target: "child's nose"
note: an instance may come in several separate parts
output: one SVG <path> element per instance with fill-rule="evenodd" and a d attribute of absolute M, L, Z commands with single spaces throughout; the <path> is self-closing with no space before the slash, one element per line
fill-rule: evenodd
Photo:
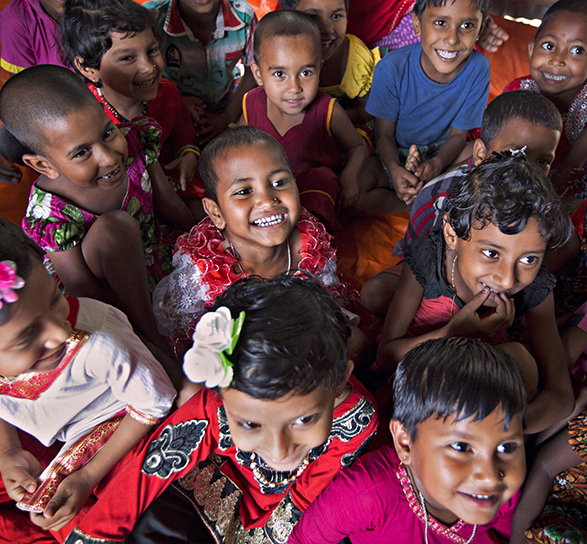
<path fill-rule="evenodd" d="M 269 461 L 280 462 L 287 458 L 292 453 L 291 442 L 291 438 L 289 432 L 286 430 L 280 430 L 278 431 L 272 432 L 268 435 L 264 450 L 270 458 Z"/>
<path fill-rule="evenodd" d="M 516 281 L 516 271 L 515 266 L 507 263 L 503 263 L 498 269 L 494 277 L 495 287 L 500 291 L 506 291 L 510 289 L 515 285 Z"/>
<path fill-rule="evenodd" d="M 459 41 L 458 30 L 458 29 L 454 27 L 449 27 L 446 32 L 444 40 L 447 45 L 455 46 Z"/>
<path fill-rule="evenodd" d="M 46 349 L 53 349 L 60 346 L 67 340 L 71 333 L 71 329 L 67 321 L 62 316 L 52 315 L 47 317 L 43 325 L 44 345 Z"/>
<path fill-rule="evenodd" d="M 563 50 L 561 49 L 557 49 L 552 54 L 550 59 L 550 63 L 555 66 L 561 66 L 565 65 L 565 54 Z"/>
<path fill-rule="evenodd" d="M 489 486 L 494 486 L 498 484 L 502 481 L 504 474 L 503 468 L 497 459 L 492 456 L 481 456 L 475 464 L 474 479 L 479 483 L 483 483 L 489 487 L 486 489 L 480 491 L 492 491 Z"/>
<path fill-rule="evenodd" d="M 147 73 L 152 73 L 156 67 L 156 66 L 152 60 L 148 55 L 140 55 L 138 58 L 140 69 L 142 72 Z"/>
<path fill-rule="evenodd" d="M 100 166 L 107 166 L 112 165 L 115 161 L 115 157 L 116 153 L 107 145 L 103 144 L 96 147 L 94 153 L 98 162 Z"/>
<path fill-rule="evenodd" d="M 301 92 L 302 88 L 299 76 L 294 76 L 289 79 L 288 91 L 292 93 L 296 93 Z"/>

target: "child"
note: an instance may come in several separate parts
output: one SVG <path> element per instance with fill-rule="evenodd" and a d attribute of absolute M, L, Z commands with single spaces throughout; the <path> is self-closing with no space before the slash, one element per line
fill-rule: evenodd
<path fill-rule="evenodd" d="M 1 514 L 0 539 L 4 542 L 30 542 L 27 538 L 41 535 L 23 514 L 14 509 L 10 499 L 17 501 L 19 507 L 32 511 L 31 521 L 42 528 L 58 532 L 75 517 L 97 485 L 113 477 L 112 468 L 118 469 L 131 458 L 128 454 L 159 419 L 167 414 L 175 396 L 175 391 L 160 365 L 133 332 L 127 319 L 119 310 L 92 299 L 65 299 L 43 266 L 43 251 L 17 227 L 6 220 L 0 219 L 0 472 L 4 484 L 0 492 Z M 64 443 L 60 449 L 54 446 L 56 441 Z"/>
<path fill-rule="evenodd" d="M 403 247 L 409 244 L 418 237 L 430 234 L 441 229 L 447 193 L 454 191 L 473 166 L 477 166 L 495 152 L 524 148 L 528 161 L 539 166 L 547 176 L 555 155 L 562 128 L 562 120 L 558 111 L 550 101 L 540 94 L 530 91 L 519 90 L 496 97 L 487 107 L 483 115 L 480 138 L 474 142 L 473 154 L 465 164 L 440 176 L 427 184 L 417 196 L 412 207 L 409 224 L 405 235 L 396 245 L 393 251 L 394 256 L 403 257 Z M 377 315 L 385 316 L 396 288 L 401 270 L 402 263 L 385 270 L 366 282 L 361 291 L 361 299 L 367 309 Z"/>
<path fill-rule="evenodd" d="M 383 163 L 388 170 L 391 183 L 397 194 L 406 204 L 411 204 L 423 185 L 443 172 L 454 162 L 467 158 L 463 153 L 468 130 L 480 126 L 489 90 L 489 60 L 474 48 L 487 15 L 489 0 L 417 0 L 414 7 L 413 22 L 415 34 L 421 35 L 421 44 L 414 44 L 388 54 L 376 67 L 371 92 L 366 108 L 368 113 L 376 117 L 377 149 Z M 410 151 L 409 171 L 403 165 Z M 422 153 L 415 148 L 414 144 L 420 147 Z"/>
<path fill-rule="evenodd" d="M 254 41 L 255 60 L 251 66 L 256 80 L 260 87 L 249 92 L 243 99 L 243 116 L 240 123 L 262 129 L 272 135 L 284 148 L 300 191 L 302 205 L 323 219 L 328 228 L 340 228 L 334 209 L 352 207 L 359 197 L 357 178 L 367 156 L 366 149 L 348 117 L 336 100 L 318 90 L 321 62 L 320 32 L 316 24 L 306 15 L 290 11 L 275 11 L 267 14 L 258 25 Z M 346 155 L 344 167 L 341 172 L 344 151 Z"/>
<path fill-rule="evenodd" d="M 303 515 L 288 542 L 292 544 L 338 543 L 347 535 L 353 544 L 373 544 L 393 542 L 399 544 L 461 542 L 489 543 L 495 541 L 490 533 L 496 531 L 507 538 L 525 471 L 524 437 L 523 432 L 526 407 L 523 380 L 515 361 L 501 350 L 476 340 L 461 338 L 444 338 L 424 342 L 409 352 L 399 365 L 394 382 L 395 411 L 390 426 L 394 444 L 364 455 L 349 469 L 344 469 Z"/>
<path fill-rule="evenodd" d="M 197 197 L 203 197 L 203 187 L 197 186 L 194 181 L 199 151 L 194 144 L 195 130 L 186 105 L 175 84 L 162 78 L 163 61 L 155 34 L 157 30 L 157 21 L 153 13 L 132 0 L 109 2 L 93 0 L 68 0 L 62 20 L 62 36 L 63 46 L 69 61 L 84 78 L 89 88 L 114 123 L 127 123 L 129 119 L 144 115 L 154 118 L 162 127 L 160 159 L 170 173 L 176 171 L 173 181 L 176 191 L 181 189 L 180 195 L 188 204 Z"/>
<path fill-rule="evenodd" d="M 241 113 L 241 103 L 243 95 L 255 85 L 249 65 L 252 60 L 252 38 L 257 22 L 254 10 L 245 0 L 211 0 L 204 2 L 197 0 L 152 0 L 144 3 L 145 8 L 156 8 L 158 12 L 158 25 L 161 38 L 161 49 L 165 62 L 164 77 L 176 83 L 180 92 L 185 98 L 196 125 L 197 136 L 201 144 L 207 143 L 227 128 L 229 124 L 237 121 Z M 244 66 L 244 73 L 239 81 L 235 76 L 239 60 Z"/>
<path fill-rule="evenodd" d="M 155 309 L 162 328 L 168 334 L 175 329 L 183 330 L 191 338 L 195 322 L 215 301 L 224 290 L 239 279 L 253 275 L 269 278 L 288 271 L 302 269 L 314 275 L 321 284 L 335 294 L 342 295 L 343 288 L 336 275 L 335 251 L 330 244 L 330 238 L 323 226 L 306 211 L 300 208 L 298 192 L 287 158 L 281 146 L 268 134 L 252 127 L 238 127 L 224 133 L 206 147 L 201 157 L 200 170 L 208 195 L 203 201 L 208 217 L 177 240 L 173 262 L 175 270 L 159 284 L 154 294 Z"/>
<path fill-rule="evenodd" d="M 505 91 L 522 88 L 541 92 L 553 102 L 563 116 L 564 126 L 561 141 L 557 149 L 556 158 L 553 166 L 557 171 L 553 181 L 558 192 L 565 191 L 572 170 L 581 166 L 587 154 L 587 133 L 583 130 L 587 119 L 585 107 L 587 96 L 587 54 L 585 50 L 587 39 L 587 4 L 581 0 L 560 0 L 551 6 L 545 15 L 536 33 L 535 41 L 529 43 L 530 65 L 531 76 L 520 78 L 508 84 Z"/>
<path fill-rule="evenodd" d="M 456 336 L 483 338 L 508 350 L 520 365 L 526 381 L 529 401 L 527 433 L 531 434 L 541 431 L 569 414 L 574 406 L 571 385 L 555 320 L 553 294 L 554 280 L 542 262 L 547 249 L 561 246 L 570 238 L 572 226 L 551 184 L 537 167 L 528 164 L 522 152 L 502 154 L 484 162 L 469 173 L 456 192 L 447 198 L 445 219 L 442 231 L 418 238 L 404 249 L 406 262 L 385 322 L 377 356 L 379 368 L 393 368 L 409 349 L 429 338 Z M 528 331 L 528 342 L 536 361 L 520 343 L 511 343 L 507 331 L 515 318 L 524 316 Z"/>
<path fill-rule="evenodd" d="M 347 16 L 349 0 L 282 0 L 281 9 L 299 11 L 307 14 L 317 23 L 321 34 L 322 56 L 323 64 L 321 69 L 319 82 L 321 90 L 338 99 L 354 125 L 363 125 L 373 118 L 365 112 L 365 104 L 371 87 L 374 67 L 381 58 L 378 47 L 371 50 L 357 37 L 347 33 Z"/>
<path fill-rule="evenodd" d="M 23 156 L 24 162 L 42 175 L 32 188 L 23 228 L 46 252 L 60 280 L 72 295 L 87 296 L 105 301 L 116 300 L 135 328 L 160 349 L 169 351 L 165 339 L 158 334 L 150 299 L 150 289 L 171 270 L 170 247 L 175 233 L 161 229 L 155 215 L 187 231 L 193 223 L 191 213 L 173 191 L 157 162 L 159 130 L 148 118 L 137 118 L 132 125 L 123 127 L 124 133 L 110 121 L 81 79 L 65 68 L 40 64 L 11 77 L 0 93 L 0 117 L 10 132 L 32 152 Z"/>
<path fill-rule="evenodd" d="M 202 542 L 207 532 L 195 511 L 219 543 L 241 541 L 263 543 L 284 542 L 301 514 L 342 467 L 350 464 L 364 449 L 376 426 L 374 402 L 353 377 L 349 378 L 353 363 L 346 358 L 346 320 L 335 300 L 314 280 L 285 276 L 271 280 L 245 279 L 230 287 L 215 303 L 215 311 L 205 315 L 196 328 L 193 348 L 185 355 L 184 368 L 191 381 L 206 382 L 206 388 L 195 395 L 162 425 L 152 441 L 109 488 L 69 538 L 67 543 L 114 542 L 163 542 L 172 540 L 171 535 L 182 535 L 181 542 Z M 151 506 L 132 534 L 133 525 L 151 502 Z"/>

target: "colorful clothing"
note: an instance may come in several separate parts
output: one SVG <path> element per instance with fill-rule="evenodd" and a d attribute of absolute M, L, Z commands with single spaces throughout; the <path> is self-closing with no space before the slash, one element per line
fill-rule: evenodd
<path fill-rule="evenodd" d="M 235 78 L 235 66 L 240 59 L 246 67 L 253 59 L 253 42 L 252 38 L 257 22 L 257 18 L 253 9 L 245 0 L 221 0 L 216 21 L 216 29 L 207 43 L 200 42 L 181 18 L 178 7 L 178 0 L 151 0 L 142 4 L 148 8 L 155 8 L 159 11 L 158 24 L 161 37 L 160 47 L 165 61 L 164 77 L 176 83 L 181 95 L 197 96 L 208 105 L 217 105 L 227 94 Z"/>
<path fill-rule="evenodd" d="M 428 236 L 422 236 L 413 241 L 411 245 L 404 247 L 404 257 L 416 279 L 423 289 L 423 298 L 410 326 L 407 335 L 411 337 L 417 337 L 445 326 L 457 312 L 465 305 L 457 296 L 447 280 L 444 269 L 444 247 L 442 231 L 438 231 Z M 540 305 L 554 289 L 555 281 L 554 276 L 549 274 L 545 264 L 543 263 L 533 283 L 511 297 L 514 302 L 516 318 L 522 317 L 527 311 Z M 510 341 L 507 331 L 502 331 L 489 340 L 492 345 Z"/>
<path fill-rule="evenodd" d="M 70 307 L 69 321 L 74 329 L 68 340 L 64 357 L 54 370 L 11 377 L 0 377 L 0 419 L 32 436 L 48 449 L 57 441 L 64 443 L 56 457 L 48 464 L 40 478 L 42 482 L 34 496 L 22 500 L 24 505 L 46 505 L 62 479 L 82 466 L 98 451 L 116 429 L 123 416 L 127 414 L 144 424 L 153 425 L 168 413 L 175 397 L 175 391 L 163 369 L 133 331 L 125 315 L 116 308 L 86 297 L 68 299 Z M 0 503 L 10 501 L 6 494 L 1 494 Z"/>
<path fill-rule="evenodd" d="M 445 140 L 451 128 L 459 130 L 467 130 L 481 126 L 482 118 L 487 102 L 490 80 L 490 62 L 482 52 L 474 51 L 464 60 L 462 69 L 447 83 L 441 84 L 428 78 L 421 66 L 420 58 L 423 53 L 421 44 L 415 44 L 387 54 L 376 66 L 373 78 L 373 84 L 365 111 L 378 118 L 397 124 L 395 134 L 398 147 L 409 148 L 411 144 L 428 145 Z"/>
<path fill-rule="evenodd" d="M 176 329 L 184 330 L 191 337 L 194 321 L 200 317 L 229 286 L 248 275 L 237 266 L 238 262 L 230 250 L 225 250 L 222 246 L 223 237 L 221 232 L 216 228 L 210 218 L 205 218 L 188 233 L 179 237 L 176 243 L 173 263 L 175 270 L 157 286 L 153 296 L 155 313 L 162 333 L 167 334 Z M 298 269 L 312 273 L 324 287 L 337 296 L 342 296 L 344 289 L 336 274 L 336 251 L 331 245 L 331 237 L 325 230 L 324 226 L 303 208 L 296 227 L 300 233 L 301 239 L 300 261 Z"/>
<path fill-rule="evenodd" d="M 154 213 L 153 194 L 147 167 L 158 160 L 160 127 L 150 119 L 145 117 L 138 117 L 129 124 L 119 126 L 125 136 L 128 146 L 128 157 L 126 162 L 127 178 L 127 190 L 120 209 L 126 211 L 139 222 L 150 290 L 152 291 L 158 282 L 171 271 L 171 248 L 179 233 L 161 226 Z M 22 223 L 23 229 L 38 245 L 48 252 L 68 250 L 80 243 L 99 216 L 82 209 L 58 196 L 43 190 L 33 184 L 25 217 Z"/>
<path fill-rule="evenodd" d="M 445 202 L 447 194 L 456 190 L 467 173 L 475 166 L 471 156 L 466 164 L 458 167 L 428 182 L 418 194 L 412 206 L 408 227 L 403 238 L 397 242 L 392 253 L 393 256 L 403 257 L 403 249 L 405 245 L 409 245 L 418 237 L 430 234 L 442 228 Z"/>
<path fill-rule="evenodd" d="M 233 442 L 222 401 L 215 391 L 204 389 L 195 395 L 166 421 L 154 435 L 150 443 L 115 482 L 111 483 L 101 498 L 67 540 L 67 544 L 110 543 L 124 541 L 142 512 L 170 485 L 190 500 L 218 543 L 255 542 L 265 544 L 286 542 L 290 532 L 302 513 L 342 467 L 350 465 L 365 449 L 376 428 L 376 417 L 374 401 L 358 382 L 351 377 L 352 392 L 346 400 L 334 409 L 332 430 L 325 443 L 309 451 L 310 462 L 304 470 L 290 473 L 276 472 L 256 454 L 239 450 Z M 283 482 L 293 475 L 291 482 L 269 486 L 266 482 Z"/>
<path fill-rule="evenodd" d="M 146 115 L 154 119 L 161 126 L 161 135 L 160 139 L 161 151 L 160 160 L 163 165 L 167 165 L 190 149 L 197 151 L 199 156 L 199 149 L 194 143 L 196 132 L 188 109 L 175 84 L 167 79 L 161 78 L 156 98 L 146 104 Z M 106 99 L 93 83 L 89 82 L 86 84 L 94 96 L 103 106 L 106 114 L 115 124 L 128 123 Z M 179 193 L 183 198 L 202 198 L 205 194 L 203 184 L 197 172 L 191 186 L 187 188 L 187 194 Z M 176 191 L 180 192 L 180 184 L 178 175 L 174 172 L 166 172 L 167 176 Z"/>
<path fill-rule="evenodd" d="M 247 125 L 263 130 L 275 138 L 283 147 L 288 158 L 299 189 L 301 202 L 308 210 L 324 219 L 327 227 L 338 228 L 339 224 L 335 212 L 335 206 L 341 187 L 338 175 L 342 170 L 342 148 L 331 132 L 330 126 L 335 99 L 320 91 L 312 103 L 305 109 L 302 123 L 290 129 L 281 137 L 267 116 L 267 96 L 262 85 L 245 94 L 243 98 L 243 115 Z"/>
<path fill-rule="evenodd" d="M 289 539 L 288 544 L 336 544 L 349 535 L 352 544 L 410 544 L 420 542 L 465 544 L 473 533 L 473 526 L 459 520 L 449 528 L 431 516 L 425 517 L 404 465 L 399 460 L 393 446 L 386 446 L 378 450 L 369 453 L 356 460 L 352 467 L 342 470 L 338 475 L 302 516 Z M 476 526 L 474 542 L 478 544 L 489 544 L 496 541 L 490 536 L 490 529 L 509 538 L 511 530 L 511 523 L 520 492 L 519 491 L 501 507 L 489 524 Z"/>
<path fill-rule="evenodd" d="M 2 52 L 0 62 L 1 67 L 12 74 L 17 73 L 28 67 L 40 64 L 50 64 L 69 67 L 61 47 L 61 32 L 59 24 L 44 10 L 39 0 L 12 0 L 0 13 L 0 42 L 2 46 Z"/>
<path fill-rule="evenodd" d="M 561 164 L 574 144 L 576 140 L 582 132 L 587 122 L 587 81 L 576 96 L 567 112 L 561 112 L 563 120 L 563 129 L 556 153 L 552 168 L 556 170 Z M 521 89 L 540 92 L 540 88 L 537 82 L 530 76 L 526 76 L 515 80 L 511 82 L 504 88 L 504 92 Z"/>

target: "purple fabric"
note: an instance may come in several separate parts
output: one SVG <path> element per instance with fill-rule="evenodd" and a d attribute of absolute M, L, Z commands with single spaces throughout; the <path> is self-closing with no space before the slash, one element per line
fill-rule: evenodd
<path fill-rule="evenodd" d="M 391 32 L 374 43 L 374 47 L 378 47 L 390 50 L 395 50 L 414 43 L 418 43 L 421 41 L 420 36 L 416 36 L 414 33 L 412 19 L 412 11 L 403 17 L 397 27 Z"/>
<path fill-rule="evenodd" d="M 61 33 L 59 25 L 43 9 L 39 0 L 14 0 L 0 12 L 0 41 L 2 45 L 1 66 L 9 72 L 16 73 L 30 66 L 41 64 L 50 64 L 68 67 L 63 57 L 60 43 Z"/>

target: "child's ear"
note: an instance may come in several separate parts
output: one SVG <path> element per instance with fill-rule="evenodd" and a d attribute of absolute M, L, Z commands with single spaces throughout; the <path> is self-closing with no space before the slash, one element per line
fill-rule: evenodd
<path fill-rule="evenodd" d="M 100 78 L 97 70 L 96 69 L 83 66 L 83 60 L 81 57 L 77 56 L 74 61 L 75 66 L 80 73 L 95 84 L 100 83 Z"/>
<path fill-rule="evenodd" d="M 412 20 L 414 32 L 415 36 L 419 36 L 421 32 L 420 25 L 420 21 L 417 15 L 413 12 L 412 13 Z"/>
<path fill-rule="evenodd" d="M 226 224 L 221 211 L 217 203 L 213 200 L 205 196 L 202 200 L 203 207 L 205 212 L 209 216 L 216 227 L 221 231 L 225 228 Z"/>
<path fill-rule="evenodd" d="M 22 160 L 24 164 L 35 170 L 39 173 L 51 179 L 56 179 L 60 177 L 61 173 L 57 171 L 51 162 L 46 158 L 40 155 L 36 154 L 26 154 L 22 156 Z"/>
<path fill-rule="evenodd" d="M 534 41 L 530 41 L 529 43 L 528 41 L 528 51 L 529 57 L 531 60 L 533 52 L 535 44 L 535 42 Z"/>
<path fill-rule="evenodd" d="M 444 218 L 443 227 L 443 233 L 446 245 L 451 251 L 456 249 L 458 237 L 450 224 L 448 220 L 448 214 L 445 214 Z"/>
<path fill-rule="evenodd" d="M 253 61 L 253 62 L 250 63 L 250 67 L 257 85 L 261 86 L 263 85 L 263 81 L 261 76 L 261 72 L 257 63 Z"/>
<path fill-rule="evenodd" d="M 409 434 L 405 429 L 402 423 L 392 418 L 389 425 L 390 431 L 393 438 L 394 446 L 397 454 L 401 462 L 407 465 L 409 465 L 411 461 L 411 457 L 412 441 Z"/>
<path fill-rule="evenodd" d="M 477 138 L 474 142 L 473 147 L 473 158 L 475 166 L 477 166 L 482 163 L 485 159 L 487 155 L 487 149 L 484 143 L 481 138 Z"/>
<path fill-rule="evenodd" d="M 354 363 L 351 359 L 347 360 L 347 369 L 346 367 L 345 375 L 340 386 L 343 390 L 346 385 L 354 368 Z"/>

